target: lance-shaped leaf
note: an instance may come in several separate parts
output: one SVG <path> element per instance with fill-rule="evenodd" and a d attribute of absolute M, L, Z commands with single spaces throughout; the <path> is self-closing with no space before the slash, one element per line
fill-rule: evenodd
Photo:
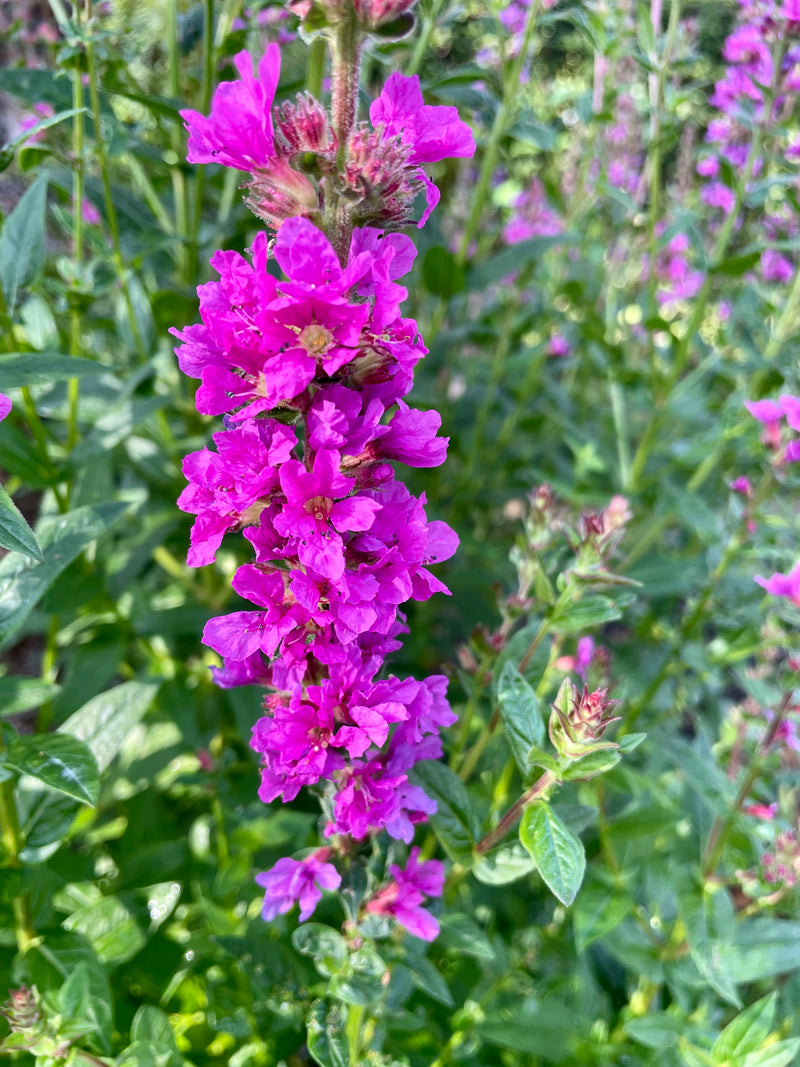
<path fill-rule="evenodd" d="M 513 755 L 522 774 L 526 775 L 533 765 L 528 759 L 528 755 L 532 748 L 542 749 L 545 738 L 544 724 L 539 709 L 539 703 L 534 689 L 519 672 L 513 663 L 506 663 L 502 670 L 498 688 L 498 700 L 504 735 L 507 739 Z"/>
<path fill-rule="evenodd" d="M 17 738 L 9 744 L 2 757 L 5 766 L 38 779 L 51 788 L 94 806 L 99 796 L 99 773 L 96 761 L 86 742 L 64 734 L 55 734 L 28 735 Z"/>
<path fill-rule="evenodd" d="M 539 801 L 525 809 L 520 828 L 520 840 L 535 861 L 542 878 L 557 898 L 568 907 L 573 902 L 583 879 L 585 868 L 585 852 L 581 841 L 554 812 L 546 802 Z"/>
<path fill-rule="evenodd" d="M 0 485 L 0 546 L 9 550 L 19 552 L 38 562 L 43 560 L 42 552 L 33 532 L 21 514 L 4 488 Z"/>

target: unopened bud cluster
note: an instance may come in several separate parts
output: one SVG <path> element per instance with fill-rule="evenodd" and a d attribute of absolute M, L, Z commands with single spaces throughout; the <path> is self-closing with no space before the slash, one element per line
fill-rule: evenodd
<path fill-rule="evenodd" d="M 600 689 L 590 692 L 586 685 L 580 691 L 569 679 L 564 679 L 552 708 L 548 729 L 551 743 L 563 759 L 578 760 L 593 752 L 605 749 L 615 749 L 619 747 L 616 743 L 602 739 L 606 729 L 621 718 L 613 714 L 620 701 L 608 699 L 608 689 Z"/>

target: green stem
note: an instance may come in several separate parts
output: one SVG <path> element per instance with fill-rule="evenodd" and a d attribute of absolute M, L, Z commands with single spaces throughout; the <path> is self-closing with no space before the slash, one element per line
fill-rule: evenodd
<path fill-rule="evenodd" d="M 651 150 L 648 162 L 650 187 L 648 228 L 649 232 L 649 301 L 651 314 L 655 314 L 657 310 L 656 297 L 657 278 L 656 273 L 656 263 L 658 251 L 657 226 L 660 214 L 661 174 L 661 110 L 663 106 L 666 81 L 673 46 L 679 22 L 680 0 L 672 0 L 668 28 L 663 51 L 657 74 L 654 78 L 653 92 L 650 103 L 651 111 Z M 658 36 L 660 26 L 653 23 L 654 36 Z"/>
<path fill-rule="evenodd" d="M 89 81 L 90 102 L 95 132 L 95 144 L 94 149 L 100 169 L 103 188 L 105 213 L 111 236 L 112 248 L 112 257 L 120 284 L 128 316 L 131 332 L 137 352 L 143 361 L 147 359 L 147 353 L 135 315 L 130 289 L 127 270 L 122 256 L 117 216 L 112 194 L 109 162 L 101 126 L 101 113 L 96 64 L 92 37 L 90 33 L 86 39 L 86 52 Z M 90 0 L 87 0 L 87 10 L 90 6 Z M 79 211 L 78 204 L 74 210 Z"/>
<path fill-rule="evenodd" d="M 755 782 L 762 772 L 764 760 L 788 709 L 792 702 L 794 691 L 789 689 L 784 694 L 754 756 L 747 774 L 737 793 L 732 806 L 725 816 L 717 816 L 713 823 L 701 862 L 703 879 L 707 880 L 715 870 L 720 859 L 736 816 L 741 810 Z"/>
<path fill-rule="evenodd" d="M 463 265 L 466 260 L 473 238 L 485 216 L 487 195 L 492 177 L 496 170 L 500 141 L 506 132 L 511 115 L 516 108 L 519 97 L 519 77 L 532 38 L 540 0 L 533 0 L 527 14 L 520 50 L 508 69 L 508 76 L 505 82 L 502 102 L 496 114 L 483 154 L 481 166 L 470 210 L 457 256 L 458 263 Z"/>
<path fill-rule="evenodd" d="M 418 73 L 428 48 L 440 12 L 443 5 L 444 0 L 433 0 L 429 14 L 426 16 L 422 32 L 418 38 L 410 61 L 405 73 L 410 76 Z"/>
<path fill-rule="evenodd" d="M 630 448 L 628 434 L 628 423 L 625 404 L 625 393 L 616 378 L 609 378 L 609 391 L 616 437 L 621 486 L 626 493 L 630 489 L 631 467 Z"/>
<path fill-rule="evenodd" d="M 179 265 L 182 278 L 187 284 L 191 283 L 191 268 L 189 256 L 190 221 L 185 177 L 180 162 L 183 152 L 183 135 L 180 128 L 174 127 L 172 135 L 172 148 L 177 158 L 171 169 L 176 229 L 186 244 L 181 245 L 179 257 Z M 178 9 L 177 0 L 167 0 L 166 9 L 166 26 L 168 61 L 168 76 L 169 92 L 173 99 L 179 99 L 181 94 L 180 85 L 180 59 L 177 28 Z"/>
<path fill-rule="evenodd" d="M 331 77 L 332 87 L 331 110 L 332 127 L 338 143 L 337 167 L 342 170 L 346 160 L 349 141 L 357 113 L 362 36 L 353 6 L 349 5 L 333 28 L 331 39 Z M 353 225 L 345 198 L 328 195 L 326 199 L 326 217 L 325 222 L 327 234 L 342 264 L 347 262 Z"/>
<path fill-rule="evenodd" d="M 306 90 L 312 96 L 318 99 L 321 95 L 326 53 L 325 41 L 323 37 L 316 37 L 311 43 L 308 54 L 306 78 Z"/>
<path fill-rule="evenodd" d="M 0 783 L 0 837 L 5 855 L 5 866 L 15 870 L 20 870 L 22 866 L 19 856 L 22 849 L 22 842 L 14 792 L 14 778 L 8 778 Z M 19 952 L 25 952 L 36 937 L 33 927 L 30 897 L 25 893 L 20 893 L 14 896 L 12 903 L 15 936 Z M 2 732 L 0 732 L 0 755 L 3 748 Z"/>
<path fill-rule="evenodd" d="M 84 239 L 84 219 L 83 214 L 84 192 L 84 118 L 81 112 L 73 117 L 72 153 L 74 158 L 72 203 L 73 215 L 73 239 L 74 285 L 80 290 L 82 286 L 82 274 Z M 71 450 L 78 442 L 78 420 L 79 378 L 71 378 L 67 384 L 68 399 L 67 449 Z M 70 354 L 74 357 L 79 356 L 81 348 L 82 316 L 79 297 L 76 293 L 70 314 Z M 84 108 L 84 98 L 81 68 L 76 60 L 72 73 L 72 102 L 75 109 Z M 80 5 L 75 5 L 75 20 L 80 25 L 81 12 Z"/>
<path fill-rule="evenodd" d="M 214 33 L 214 0 L 205 0 L 203 35 L 203 79 L 200 111 L 204 114 L 208 113 L 213 89 L 215 62 Z M 196 167 L 194 182 L 194 209 L 187 243 L 185 265 L 186 280 L 190 284 L 194 282 L 200 231 L 206 175 L 206 167 Z"/>
<path fill-rule="evenodd" d="M 509 809 L 499 822 L 496 828 L 484 837 L 475 847 L 474 851 L 479 855 L 483 855 L 502 841 L 508 832 L 520 817 L 525 807 L 546 796 L 549 792 L 558 782 L 556 775 L 550 771 L 545 771 L 541 776 Z"/>
<path fill-rule="evenodd" d="M 346 1025 L 346 1033 L 350 1056 L 350 1062 L 354 1067 L 358 1067 L 360 1061 L 361 1045 L 361 1032 L 364 1016 L 364 1009 L 362 1006 L 350 1005 L 348 1012 L 348 1017 Z"/>

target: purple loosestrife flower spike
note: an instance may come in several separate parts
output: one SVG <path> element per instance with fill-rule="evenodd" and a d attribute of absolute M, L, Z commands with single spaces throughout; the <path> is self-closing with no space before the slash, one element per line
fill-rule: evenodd
<path fill-rule="evenodd" d="M 234 612 L 208 620 L 202 640 L 224 659 L 213 675 L 221 687 L 258 684 L 267 689 L 250 743 L 261 759 L 261 800 L 291 802 L 305 786 L 322 792 L 328 845 L 302 861 L 286 857 L 256 879 L 265 890 L 263 917 L 269 920 L 299 904 L 301 922 L 312 914 L 323 889 L 336 889 L 342 880 L 331 860 L 370 835 L 382 832 L 408 843 L 437 806 L 408 776 L 417 762 L 442 756 L 441 731 L 456 720 L 447 702 L 445 677 L 398 678 L 385 671 L 385 661 L 407 629 L 401 608 L 409 600 L 424 600 L 448 588 L 428 569 L 454 554 L 459 538 L 445 523 L 427 519 L 425 495 L 414 497 L 397 477 L 396 464 L 430 468 L 444 462 L 447 446 L 438 412 L 413 410 L 406 402 L 416 362 L 426 354 L 415 322 L 401 315 L 407 290 L 398 282 L 412 267 L 416 251 L 409 237 L 375 228 L 337 226 L 337 249 L 323 228 L 325 196 L 339 197 L 343 215 L 404 222 L 419 189 L 427 188 L 428 215 L 439 195 L 421 164 L 474 152 L 472 133 L 453 108 L 425 106 L 417 79 L 392 74 L 370 113 L 376 128 L 338 146 L 323 106 L 308 96 L 270 116 L 280 69 L 278 50 L 270 45 L 254 77 L 247 52 L 234 59 L 242 80 L 219 86 L 208 117 L 186 110 L 190 162 L 217 162 L 251 172 L 251 204 L 278 232 L 271 245 L 265 233 L 257 233 L 247 257 L 231 251 L 216 252 L 210 261 L 219 278 L 199 287 L 201 322 L 175 332 L 180 369 L 200 382 L 195 400 L 201 414 L 225 416 L 211 446 L 186 456 L 180 507 L 195 516 L 188 561 L 193 567 L 212 563 L 225 537 L 241 531 L 255 556 L 237 569 L 231 585 L 243 602 Z M 394 867 L 381 906 L 415 934 L 430 940 L 439 926 L 421 904 L 442 891 L 443 867 L 412 850 L 406 870 Z M 291 168 L 308 151 L 316 156 L 320 212 L 305 196 L 306 177 Z M 382 168 L 397 186 L 392 194 L 373 180 Z"/>

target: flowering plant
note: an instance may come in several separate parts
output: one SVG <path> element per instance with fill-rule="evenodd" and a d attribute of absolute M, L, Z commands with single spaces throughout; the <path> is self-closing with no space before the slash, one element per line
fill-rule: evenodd
<path fill-rule="evenodd" d="M 798 444 L 798 50 L 800 10 L 794 0 L 618 1 L 301 0 L 0 3 L 0 335 L 0 1053 L 43 1067 L 485 1066 L 790 1067 L 798 1061 L 798 768 L 800 733 L 796 508 Z"/>

